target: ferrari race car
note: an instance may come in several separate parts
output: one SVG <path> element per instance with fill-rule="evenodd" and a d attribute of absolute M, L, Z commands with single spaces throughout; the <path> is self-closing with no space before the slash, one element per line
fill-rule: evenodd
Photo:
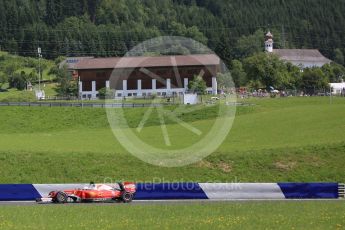
<path fill-rule="evenodd" d="M 49 193 L 48 197 L 44 198 L 38 198 L 36 201 L 40 203 L 76 203 L 99 202 L 120 202 L 129 203 L 133 200 L 136 190 L 136 185 L 133 183 L 126 182 L 124 183 L 118 183 L 110 185 L 106 184 L 97 184 L 91 183 L 87 186 L 82 189 L 78 189 L 59 191 L 53 191 Z"/>

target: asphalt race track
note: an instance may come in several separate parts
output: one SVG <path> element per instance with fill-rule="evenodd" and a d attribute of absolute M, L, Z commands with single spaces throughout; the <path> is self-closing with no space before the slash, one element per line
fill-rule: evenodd
<path fill-rule="evenodd" d="M 8 201 L 0 202 L 0 206 L 27 206 L 42 205 L 46 206 L 47 205 L 66 205 L 70 206 L 83 205 L 110 206 L 115 205 L 188 205 L 197 204 L 204 205 L 212 203 L 229 203 L 252 202 L 256 202 L 260 203 L 265 202 L 283 202 L 281 203 L 290 202 L 321 202 L 325 201 L 330 202 L 345 202 L 345 200 L 325 199 L 295 199 L 283 200 L 251 199 L 238 199 L 234 200 L 159 200 L 141 201 L 143 200 L 138 201 L 134 201 L 128 204 L 122 203 L 68 203 L 64 204 L 42 203 L 37 203 L 34 201 Z"/>

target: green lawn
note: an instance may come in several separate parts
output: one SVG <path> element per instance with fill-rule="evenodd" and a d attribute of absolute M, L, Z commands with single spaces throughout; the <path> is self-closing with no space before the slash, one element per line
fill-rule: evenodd
<path fill-rule="evenodd" d="M 16 206 L 2 207 L 0 210 L 0 229 L 14 230 L 19 229 L 99 229 L 107 230 L 120 229 L 276 229 L 323 229 L 344 229 L 345 223 L 345 207 L 343 202 L 334 202 L 328 201 L 317 202 L 251 202 L 247 203 L 243 202 L 225 203 L 197 204 L 187 205 L 180 204 L 168 205 L 122 205 L 100 206 L 95 205 L 75 206 L 40 206 L 14 207 Z"/>
<path fill-rule="evenodd" d="M 1 92 L 0 90 L 0 102 L 32 102 L 37 101 L 35 95 L 35 91 L 24 91 L 26 90 L 20 91 L 16 89 L 7 89 L 7 91 Z M 42 88 L 45 92 L 46 96 L 51 96 L 53 97 L 57 95 L 55 88 L 56 88 L 56 83 L 48 83 L 50 84 L 45 83 L 47 84 L 42 84 Z M 8 86 L 7 85 L 2 88 L 4 89 L 8 87 Z M 38 86 L 34 86 L 37 87 L 38 89 Z"/>
<path fill-rule="evenodd" d="M 345 99 L 335 97 L 331 105 L 328 98 L 282 98 L 280 99 L 252 99 L 243 101 L 255 105 L 251 106 L 238 107 L 232 130 L 218 150 L 200 162 L 180 168 L 165 168 L 150 165 L 139 160 L 127 152 L 114 137 L 108 123 L 105 109 L 10 107 L 0 107 L 0 183 L 39 183 L 106 182 L 127 180 L 141 182 L 178 182 L 182 181 L 217 182 L 344 182 L 345 174 L 344 166 L 345 144 Z M 345 225 L 345 207 L 343 202 L 320 201 L 298 202 L 251 202 L 178 204 L 168 205 L 123 205 L 99 206 L 95 205 L 75 206 L 5 206 L 0 208 L 0 229 L 194 229 L 343 229 Z M 217 114 L 218 107 L 203 106 L 198 112 L 182 112 L 177 115 L 180 119 L 204 131 L 211 127 Z M 181 133 L 179 125 L 174 121 L 166 119 L 167 129 L 172 138 L 174 144 L 183 146 L 197 140 L 192 134 Z M 153 113 L 149 118 L 141 134 L 153 144 L 162 141 L 157 113 Z M 135 130 L 148 108 L 124 109 L 129 128 Z M 165 107 L 171 111 L 177 107 Z"/>
<path fill-rule="evenodd" d="M 149 181 L 155 179 L 170 181 L 195 181 L 206 182 L 210 181 L 270 182 L 291 181 L 295 182 L 332 181 L 344 182 L 343 158 L 345 153 L 345 99 L 335 98 L 331 106 L 328 98 L 285 98 L 283 99 L 260 99 L 245 101 L 256 105 L 247 107 L 238 107 L 233 129 L 219 149 L 202 161 L 182 168 L 165 168 L 149 165 L 128 154 L 114 137 L 108 124 L 105 109 L 5 107 L 0 107 L 0 116 L 2 121 L 0 125 L 0 183 L 46 183 L 103 181 L 105 177 L 120 180 Z M 216 107 L 205 107 L 197 113 L 179 114 L 181 119 L 201 129 L 206 129 L 213 124 L 217 109 Z M 155 134 L 161 130 L 155 113 L 148 121 L 143 131 L 152 143 L 162 141 L 162 136 Z M 188 138 L 179 134 L 180 127 L 172 121 L 167 120 L 167 129 L 182 147 L 195 139 L 190 134 Z M 147 108 L 125 110 L 130 127 L 134 129 L 139 123 Z"/>
<path fill-rule="evenodd" d="M 34 92 L 26 91 L 20 91 L 16 89 L 8 89 L 7 91 L 3 92 L 0 91 L 0 102 L 14 102 L 12 101 L 19 102 L 35 101 L 35 96 Z M 5 88 L 4 86 L 3 88 Z"/>

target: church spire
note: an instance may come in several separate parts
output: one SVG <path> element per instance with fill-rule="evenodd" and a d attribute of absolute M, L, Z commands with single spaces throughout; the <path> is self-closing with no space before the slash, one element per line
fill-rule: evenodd
<path fill-rule="evenodd" d="M 273 52 L 273 44 L 274 44 L 273 40 L 273 36 L 271 32 L 269 31 L 265 36 L 265 51 L 271 53 Z"/>

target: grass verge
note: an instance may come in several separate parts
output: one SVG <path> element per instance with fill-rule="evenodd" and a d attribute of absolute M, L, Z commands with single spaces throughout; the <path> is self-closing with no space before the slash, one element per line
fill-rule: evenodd
<path fill-rule="evenodd" d="M 0 229 L 14 230 L 19 229 L 84 229 L 143 229 L 259 229 L 343 229 L 345 225 L 345 207 L 343 202 L 320 201 L 306 202 L 249 202 L 219 203 L 182 205 L 184 204 L 166 205 L 134 205 L 98 206 L 91 205 L 79 206 L 54 206 L 2 207 L 0 210 Z"/>

